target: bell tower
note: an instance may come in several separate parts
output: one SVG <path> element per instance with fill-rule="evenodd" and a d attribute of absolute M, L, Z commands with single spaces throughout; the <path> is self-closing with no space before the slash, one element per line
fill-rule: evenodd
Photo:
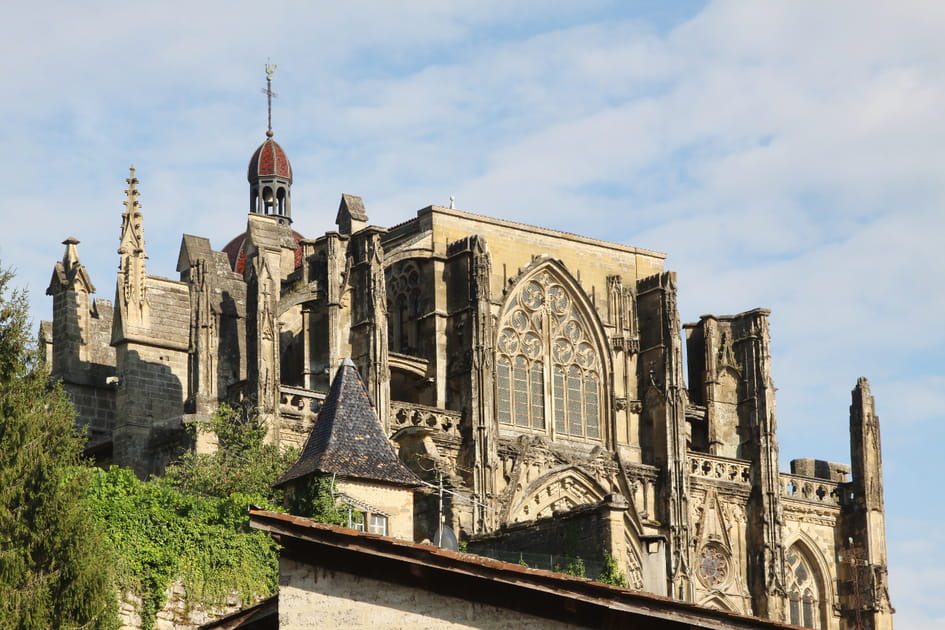
<path fill-rule="evenodd" d="M 277 65 L 265 65 L 267 86 L 262 92 L 267 95 L 268 113 L 268 126 L 266 134 L 267 138 L 256 150 L 251 158 L 248 169 L 247 178 L 250 185 L 250 213 L 276 216 L 281 224 L 291 224 L 291 195 L 292 173 L 291 165 L 280 145 L 273 140 L 272 119 L 272 98 L 277 95 L 271 90 L 271 79 Z"/>

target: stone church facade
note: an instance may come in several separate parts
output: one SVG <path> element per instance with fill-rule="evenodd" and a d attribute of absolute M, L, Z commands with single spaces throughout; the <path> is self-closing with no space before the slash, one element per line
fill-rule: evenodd
<path fill-rule="evenodd" d="M 440 525 L 449 526 L 472 550 L 547 553 L 567 548 L 591 562 L 612 554 L 631 588 L 711 607 L 824 629 L 890 628 L 879 427 L 867 381 L 860 378 L 853 391 L 850 418 L 852 467 L 814 460 L 794 460 L 790 473 L 779 472 L 774 387 L 771 379 L 768 311 L 760 309 L 681 324 L 676 305 L 676 279 L 657 252 L 431 205 L 390 229 L 372 226 L 361 198 L 343 194 L 337 213 L 337 230 L 309 239 L 292 231 L 292 166 L 270 132 L 250 160 L 248 229 L 219 252 L 204 237 L 183 235 L 175 279 L 149 275 L 137 178 L 132 167 L 121 222 L 115 301 L 92 298 L 95 288 L 79 258 L 78 241 L 69 237 L 46 292 L 53 297 L 53 320 L 41 329 L 53 375 L 63 381 L 88 432 L 91 455 L 153 475 L 190 445 L 186 424 L 204 421 L 224 401 L 253 406 L 268 425 L 268 439 L 286 447 L 302 447 L 314 424 L 332 378 L 347 356 L 353 360 L 400 460 L 435 489 L 416 494 L 414 540 L 432 539 Z"/>

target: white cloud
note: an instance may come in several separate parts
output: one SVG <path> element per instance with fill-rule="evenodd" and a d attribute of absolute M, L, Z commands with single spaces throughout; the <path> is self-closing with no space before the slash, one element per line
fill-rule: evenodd
<path fill-rule="evenodd" d="M 458 207 L 669 252 L 668 266 L 679 272 L 682 319 L 770 306 L 783 456 L 847 459 L 847 407 L 856 376 L 870 376 L 883 424 L 890 503 L 920 500 L 912 480 L 936 477 L 934 448 L 942 436 L 945 257 L 940 243 L 945 224 L 940 148 L 945 142 L 945 58 L 940 43 L 945 7 L 932 3 L 713 3 L 669 32 L 615 4 L 470 2 L 359 3 L 313 7 L 309 3 L 271 2 L 262 20 L 257 5 L 244 2 L 140 5 L 103 1 L 83 6 L 61 3 L 15 12 L 2 46 L 14 98 L 4 99 L 0 185 L 4 192 L 0 261 L 16 265 L 33 292 L 35 313 L 50 316 L 43 292 L 65 236 L 75 235 L 101 297 L 112 297 L 124 177 L 131 162 L 139 168 L 151 273 L 173 276 L 181 232 L 208 235 L 216 248 L 244 229 L 247 195 L 244 168 L 265 127 L 262 64 L 268 55 L 278 64 L 274 127 L 296 170 L 293 203 L 297 230 L 310 236 L 330 228 L 341 191 L 363 195 L 373 223 L 395 224 L 429 203 L 445 204 L 454 192 Z M 923 590 L 900 606 L 900 619 L 941 624 L 942 611 Z M 944 507 L 925 504 L 928 519 L 945 519 Z M 918 576 L 942 587 L 941 574 Z"/>

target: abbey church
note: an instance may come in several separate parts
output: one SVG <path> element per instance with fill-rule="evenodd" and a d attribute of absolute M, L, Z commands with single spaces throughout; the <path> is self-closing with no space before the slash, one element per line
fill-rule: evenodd
<path fill-rule="evenodd" d="M 131 467 L 142 477 L 158 473 L 187 448 L 213 448 L 192 442 L 186 426 L 206 421 L 222 402 L 252 407 L 266 423 L 270 442 L 302 449 L 317 424 L 335 373 L 353 363 L 393 452 L 424 484 L 414 491 L 411 542 L 429 541 L 450 530 L 475 553 L 529 557 L 561 552 L 582 558 L 590 566 L 612 556 L 632 589 L 713 608 L 821 629 L 892 628 L 888 590 L 879 424 L 866 378 L 856 381 L 850 409 L 851 465 L 809 459 L 793 460 L 790 472 L 780 472 L 767 310 L 679 321 L 675 276 L 658 252 L 437 206 L 425 207 L 392 228 L 371 225 L 368 205 L 358 196 L 341 194 L 334 232 L 303 236 L 292 229 L 292 206 L 293 167 L 270 131 L 248 161 L 247 230 L 216 251 L 207 237 L 183 234 L 175 279 L 149 274 L 137 175 L 128 176 L 118 249 L 119 266 L 114 302 L 99 298 L 79 255 L 79 240 L 69 237 L 46 292 L 53 298 L 53 322 L 43 322 L 42 334 L 53 375 L 63 382 L 89 435 L 88 453 L 100 461 Z"/>

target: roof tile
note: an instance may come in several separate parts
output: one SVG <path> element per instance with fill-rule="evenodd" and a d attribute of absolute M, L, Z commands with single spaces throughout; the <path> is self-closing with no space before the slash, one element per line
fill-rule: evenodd
<path fill-rule="evenodd" d="M 368 396 L 358 371 L 350 359 L 345 359 L 335 376 L 331 388 L 300 457 L 274 485 L 278 487 L 300 477 L 317 472 L 411 486 L 419 485 L 420 481 L 399 459 L 386 436 Z"/>

